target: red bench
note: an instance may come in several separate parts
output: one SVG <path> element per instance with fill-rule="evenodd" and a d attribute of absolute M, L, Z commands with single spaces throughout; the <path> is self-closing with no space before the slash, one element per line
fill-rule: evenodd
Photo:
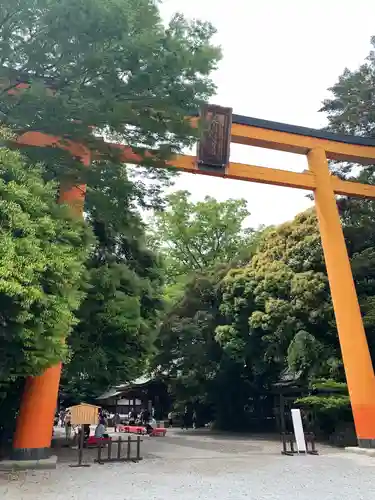
<path fill-rule="evenodd" d="M 142 434 L 143 435 L 147 433 L 147 431 L 145 427 L 141 426 L 134 426 L 127 425 L 123 426 L 119 426 L 118 429 L 121 432 L 138 434 Z M 154 428 L 150 435 L 153 436 L 165 436 L 167 432 L 165 428 Z"/>
<path fill-rule="evenodd" d="M 89 447 L 94 447 L 99 446 L 99 444 L 103 445 L 107 445 L 111 440 L 111 438 L 96 438 L 95 436 L 91 436 L 87 439 L 86 444 Z"/>
<path fill-rule="evenodd" d="M 154 428 L 151 433 L 150 435 L 153 436 L 161 436 L 165 437 L 167 430 L 164 428 Z"/>
<path fill-rule="evenodd" d="M 124 426 L 119 426 L 119 428 L 118 428 L 120 432 L 130 433 L 141 434 L 146 434 L 146 428 L 142 426 L 134 426 L 126 425 Z"/>

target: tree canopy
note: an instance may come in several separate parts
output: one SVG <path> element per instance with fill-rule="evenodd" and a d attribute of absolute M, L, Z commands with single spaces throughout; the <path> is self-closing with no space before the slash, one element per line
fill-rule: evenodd
<path fill-rule="evenodd" d="M 116 147 L 109 150 L 102 137 L 134 147 L 141 152 L 143 147 L 155 147 L 157 159 L 164 159 L 169 153 L 190 144 L 195 133 L 186 116 L 190 112 L 196 112 L 202 102 L 207 100 L 215 90 L 210 75 L 220 56 L 219 50 L 210 43 L 214 30 L 210 24 L 198 21 L 189 22 L 177 13 L 166 27 L 162 22 L 155 0 L 84 0 L 78 3 L 72 0 L 6 0 L 2 5 L 0 20 L 0 76 L 3 83 L 0 111 L 1 120 L 19 132 L 35 130 L 81 142 L 91 150 L 99 150 L 104 158 L 116 154 Z M 53 151 L 55 171 L 66 174 L 68 158 L 59 151 Z M 14 91 L 18 82 L 28 82 L 29 89 Z M 34 147 L 33 154 L 41 153 Z M 46 162 L 46 151 L 41 152 Z M 82 170 L 80 176 L 90 172 Z"/>
<path fill-rule="evenodd" d="M 272 373 L 278 377 L 289 360 L 289 368 L 306 376 L 319 376 L 330 375 L 330 367 L 335 370 L 339 364 L 338 346 L 327 280 L 324 269 L 320 239 L 314 212 L 308 211 L 296 217 L 293 222 L 284 224 L 266 234 L 261 241 L 257 251 L 249 265 L 243 268 L 232 270 L 223 281 L 224 298 L 221 309 L 226 319 L 224 325 L 217 327 L 217 338 L 225 349 L 251 367 L 255 376 L 268 373 L 268 382 L 272 382 Z"/>
<path fill-rule="evenodd" d="M 246 201 L 231 199 L 221 202 L 211 197 L 207 197 L 202 201 L 194 202 L 190 200 L 191 194 L 186 191 L 178 191 L 168 195 L 166 209 L 156 211 L 154 224 L 152 228 L 151 237 L 155 246 L 165 257 L 168 277 L 172 280 L 177 276 L 186 275 L 193 271 L 206 271 L 213 268 L 218 263 L 228 262 L 239 255 L 250 244 L 253 231 L 243 226 L 249 214 L 246 207 Z"/>
<path fill-rule="evenodd" d="M 224 262 L 207 271 L 193 273 L 182 288 L 181 294 L 172 301 L 161 326 L 157 342 L 158 352 L 154 362 L 161 376 L 166 377 L 179 402 L 193 402 L 200 412 L 224 428 L 264 427 L 270 420 L 264 420 L 273 414 L 273 388 L 287 372 L 302 382 L 307 391 L 316 379 L 344 381 L 342 363 L 315 213 L 311 210 L 298 216 L 291 222 L 253 234 L 255 243 L 247 261 Z"/>
<path fill-rule="evenodd" d="M 375 35 L 371 40 L 372 49 L 365 61 L 358 69 L 352 70 L 346 68 L 340 76 L 338 80 L 329 90 L 332 94 L 332 97 L 324 100 L 321 110 L 327 114 L 329 122 L 329 128 L 334 131 L 349 134 L 374 137 L 375 133 L 375 111 L 374 104 L 373 89 L 375 82 L 374 70 L 375 64 Z"/>
<path fill-rule="evenodd" d="M 123 183 L 108 195 L 103 184 L 92 184 L 88 193 L 88 202 L 92 208 L 87 215 L 96 235 L 96 243 L 86 264 L 88 272 L 88 283 L 85 291 L 86 296 L 77 314 L 79 321 L 68 340 L 72 353 L 72 358 L 64 369 L 62 391 L 74 399 L 96 397 L 109 386 L 132 380 L 143 373 L 152 350 L 162 308 L 162 295 L 163 271 L 157 255 L 147 247 L 143 224 L 140 219 L 138 211 L 133 205 L 138 190 L 126 177 L 124 172 Z M 120 213 L 118 207 L 122 207 Z"/>
<path fill-rule="evenodd" d="M 19 153 L 2 147 L 0 151 L 0 243 L 1 247 L 0 268 L 0 295 L 2 307 L 1 317 L 0 382 L 3 386 L 19 377 L 39 373 L 45 368 L 67 357 L 67 348 L 64 339 L 76 322 L 75 314 L 83 297 L 81 287 L 85 272 L 84 264 L 92 241 L 89 230 L 81 220 L 77 220 L 68 207 L 56 205 L 57 184 L 43 182 L 43 166 L 29 166 Z"/>

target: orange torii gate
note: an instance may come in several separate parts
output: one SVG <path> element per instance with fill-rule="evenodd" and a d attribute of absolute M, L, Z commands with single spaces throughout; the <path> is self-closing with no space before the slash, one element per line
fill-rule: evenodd
<path fill-rule="evenodd" d="M 309 190 L 313 192 L 339 337 L 359 446 L 366 447 L 375 447 L 375 378 L 340 220 L 335 198 L 335 194 L 375 199 L 375 186 L 341 180 L 330 174 L 327 160 L 330 159 L 368 164 L 375 164 L 375 140 L 361 137 L 342 136 L 326 132 L 232 114 L 232 109 L 209 105 L 204 108 L 205 127 L 199 146 L 197 156 L 178 155 L 166 164 L 186 172 Z M 57 398 L 61 369 L 61 364 L 46 370 L 41 376 L 28 378 L 21 406 L 14 442 L 14 457 L 21 459 L 45 457 L 50 447 L 52 426 Z M 230 142 L 307 155 L 309 170 L 301 173 L 229 162 Z M 61 147 L 70 151 L 88 166 L 91 159 L 89 150 L 83 146 L 72 142 L 60 142 L 59 138 L 36 132 L 27 132 L 17 140 L 21 144 L 48 147 Z M 61 189 L 59 201 L 76 205 L 78 210 L 82 210 L 86 186 L 66 186 Z M 143 159 L 127 147 L 117 146 L 121 151 L 121 159 L 128 163 L 141 163 Z"/>

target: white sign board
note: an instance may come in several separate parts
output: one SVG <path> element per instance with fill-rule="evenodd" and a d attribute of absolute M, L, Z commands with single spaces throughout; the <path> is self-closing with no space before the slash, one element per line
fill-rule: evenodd
<path fill-rule="evenodd" d="M 301 453 L 306 453 L 306 445 L 302 421 L 300 409 L 292 409 L 291 411 L 293 424 L 294 432 L 297 448 L 298 453 L 303 452 Z"/>

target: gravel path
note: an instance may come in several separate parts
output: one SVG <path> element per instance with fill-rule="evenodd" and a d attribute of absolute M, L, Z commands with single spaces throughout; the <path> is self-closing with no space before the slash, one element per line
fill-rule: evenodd
<path fill-rule="evenodd" d="M 202 435 L 198 433 L 172 433 L 166 438 L 145 439 L 144 446 L 145 460 L 138 464 L 93 465 L 89 468 L 72 469 L 65 463 L 59 464 L 57 471 L 20 473 L 19 477 L 9 481 L 0 477 L 0 498 L 6 500 L 190 500 L 243 500 L 280 500 L 369 500 L 375 497 L 375 458 L 356 455 L 330 448 L 319 447 L 320 456 L 303 456 L 285 457 L 280 454 L 280 443 L 261 439 Z"/>

